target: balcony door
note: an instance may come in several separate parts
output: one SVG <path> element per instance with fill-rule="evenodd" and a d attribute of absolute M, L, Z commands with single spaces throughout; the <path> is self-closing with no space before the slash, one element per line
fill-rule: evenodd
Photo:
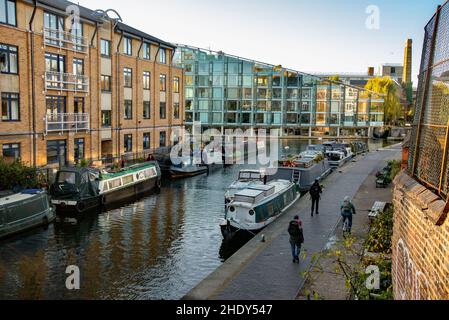
<path fill-rule="evenodd" d="M 73 71 L 74 77 L 76 84 L 76 89 L 79 90 L 85 90 L 84 85 L 84 60 L 82 59 L 73 58 Z"/>
<path fill-rule="evenodd" d="M 57 40 L 59 39 L 64 40 L 64 18 L 53 13 L 45 12 L 44 15 L 44 30 L 47 43 L 52 45 L 63 46 L 63 42 Z"/>
<path fill-rule="evenodd" d="M 64 87 L 64 83 L 66 82 L 64 78 L 65 74 L 65 56 L 56 54 L 46 53 L 45 56 L 46 80 L 46 87 L 50 88 L 54 88 L 63 89 Z"/>

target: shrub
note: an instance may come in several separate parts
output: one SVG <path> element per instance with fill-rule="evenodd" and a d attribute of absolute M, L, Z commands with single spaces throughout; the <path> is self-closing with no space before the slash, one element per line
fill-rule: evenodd
<path fill-rule="evenodd" d="M 19 161 L 15 161 L 12 163 L 7 163 L 4 159 L 0 158 L 0 190 L 8 190 L 21 189 L 34 188 L 38 187 L 38 181 L 37 172 L 35 168 L 27 167 L 23 163 Z"/>
<path fill-rule="evenodd" d="M 391 241 L 393 230 L 393 208 L 391 207 L 379 214 L 373 222 L 367 238 L 366 246 L 369 252 L 389 254 L 391 253 Z"/>

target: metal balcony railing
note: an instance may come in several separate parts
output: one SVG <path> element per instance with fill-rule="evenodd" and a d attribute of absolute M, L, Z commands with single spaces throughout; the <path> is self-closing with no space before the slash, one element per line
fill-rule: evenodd
<path fill-rule="evenodd" d="M 65 49 L 73 51 L 87 54 L 89 45 L 88 44 L 87 38 L 80 36 L 75 35 L 69 32 L 64 31 L 55 29 L 48 28 L 44 28 L 43 36 L 44 38 L 44 44 L 47 45 L 56 47 L 60 49 Z"/>
<path fill-rule="evenodd" d="M 57 90 L 62 91 L 85 92 L 89 92 L 89 79 L 87 76 L 83 75 L 72 74 L 56 72 L 47 71 L 45 74 L 45 89 Z"/>
<path fill-rule="evenodd" d="M 88 131 L 90 130 L 89 115 L 88 113 L 51 113 L 46 115 L 44 119 L 45 125 L 45 129 L 46 133 L 63 132 L 69 132 Z"/>

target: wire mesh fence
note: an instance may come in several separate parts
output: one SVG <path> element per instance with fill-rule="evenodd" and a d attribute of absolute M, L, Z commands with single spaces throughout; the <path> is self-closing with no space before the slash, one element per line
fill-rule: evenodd
<path fill-rule="evenodd" d="M 432 189 L 443 198 L 448 199 L 449 192 L 448 187 L 448 142 L 449 132 L 448 128 L 449 122 L 449 45 L 449 6 L 447 2 L 444 6 L 439 6 L 436 13 L 426 26 L 418 88 L 413 132 L 410 145 L 409 169 L 413 176 L 428 187 Z"/>

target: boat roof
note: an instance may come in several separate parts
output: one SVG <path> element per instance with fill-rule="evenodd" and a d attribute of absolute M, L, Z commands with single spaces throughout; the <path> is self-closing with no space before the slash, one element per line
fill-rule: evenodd
<path fill-rule="evenodd" d="M 34 197 L 35 195 L 36 194 L 17 193 L 1 198 L 0 199 L 0 206 L 10 204 L 17 202 L 26 200 Z"/>
<path fill-rule="evenodd" d="M 248 188 L 252 190 L 268 191 L 274 188 L 275 187 L 271 185 L 267 185 L 259 184 L 260 185 L 254 184 L 256 185 L 250 185 Z"/>
<path fill-rule="evenodd" d="M 145 162 L 147 163 L 143 163 L 128 167 L 123 168 L 121 171 L 112 173 L 102 174 L 102 179 L 110 179 L 118 177 L 139 171 L 148 168 L 156 167 L 154 162 Z"/>
<path fill-rule="evenodd" d="M 263 193 L 265 191 L 261 190 L 245 189 L 236 193 L 235 196 L 239 196 L 250 197 L 254 198 L 257 197 Z"/>

